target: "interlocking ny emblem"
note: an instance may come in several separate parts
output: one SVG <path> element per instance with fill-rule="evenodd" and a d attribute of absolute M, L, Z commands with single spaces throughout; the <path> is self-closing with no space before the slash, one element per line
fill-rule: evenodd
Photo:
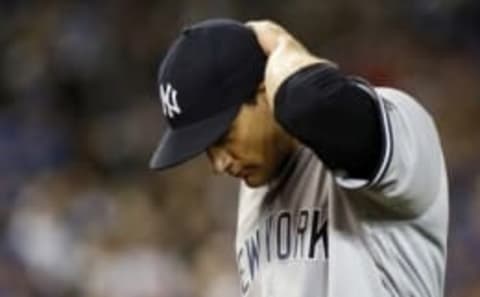
<path fill-rule="evenodd" d="M 164 115 L 169 118 L 174 118 L 176 114 L 177 115 L 180 115 L 182 111 L 181 110 L 178 104 L 177 99 L 177 91 L 172 87 L 170 83 L 167 83 L 166 86 L 162 84 L 160 84 L 159 88 L 160 94 L 163 110 Z"/>

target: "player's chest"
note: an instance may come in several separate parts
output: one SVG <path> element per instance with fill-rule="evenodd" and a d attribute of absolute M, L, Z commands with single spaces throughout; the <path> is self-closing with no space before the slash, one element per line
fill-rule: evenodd
<path fill-rule="evenodd" d="M 255 203 L 249 203 L 247 208 L 242 210 L 238 220 L 236 243 L 236 251 L 238 270 L 240 275 L 242 291 L 246 291 L 261 275 L 265 278 L 265 271 L 272 271 L 273 266 L 276 274 L 290 267 L 296 267 L 301 270 L 303 265 L 310 266 L 312 262 L 317 262 L 322 265 L 328 261 L 328 216 L 327 197 L 328 193 L 324 191 L 302 191 L 303 196 L 288 198 L 283 196 L 276 197 L 269 204 Z"/>

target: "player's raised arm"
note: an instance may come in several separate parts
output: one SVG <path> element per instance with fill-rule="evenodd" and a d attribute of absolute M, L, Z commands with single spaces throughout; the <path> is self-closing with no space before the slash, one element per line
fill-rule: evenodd
<path fill-rule="evenodd" d="M 272 22 L 261 21 L 247 23 L 254 29 L 258 40 L 268 57 L 265 78 L 265 83 L 270 104 L 274 111 L 276 119 L 287 131 L 301 142 L 311 148 L 319 157 L 337 176 L 338 183 L 344 187 L 352 189 L 363 188 L 367 186 L 376 191 L 382 191 L 379 200 L 390 207 L 409 214 L 417 214 L 426 209 L 436 197 L 441 187 L 446 187 L 446 177 L 442 151 L 436 129 L 430 115 L 410 96 L 400 91 L 387 88 L 374 88 L 365 82 L 345 76 L 337 67 L 330 62 L 316 57 L 310 53 L 284 29 Z"/>
<path fill-rule="evenodd" d="M 278 120 L 286 130 L 303 143 L 313 149 L 326 165 L 333 170 L 343 172 L 350 177 L 367 179 L 372 178 L 380 162 L 382 151 L 381 147 L 382 135 L 378 109 L 370 94 L 363 89 L 355 82 L 344 76 L 332 62 L 316 57 L 310 53 L 293 37 L 281 27 L 269 21 L 248 22 L 249 27 L 254 29 L 260 44 L 269 57 L 266 68 L 265 82 L 268 98 Z"/>

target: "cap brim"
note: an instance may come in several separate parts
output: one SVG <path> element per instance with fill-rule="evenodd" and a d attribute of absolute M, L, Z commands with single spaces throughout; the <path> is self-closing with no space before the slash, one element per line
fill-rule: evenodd
<path fill-rule="evenodd" d="M 226 132 L 237 114 L 240 106 L 235 106 L 229 108 L 223 112 L 212 117 L 189 126 L 178 129 L 167 128 L 161 140 L 150 161 L 150 169 L 161 170 L 169 168 L 184 162 L 198 155 L 203 152 Z"/>

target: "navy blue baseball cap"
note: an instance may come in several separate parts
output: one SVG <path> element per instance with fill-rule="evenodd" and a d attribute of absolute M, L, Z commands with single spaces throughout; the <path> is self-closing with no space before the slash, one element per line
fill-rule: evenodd
<path fill-rule="evenodd" d="M 185 28 L 170 47 L 159 68 L 158 77 L 159 95 L 167 127 L 162 136 L 159 144 L 150 161 L 150 168 L 160 170 L 174 166 L 190 159 L 203 152 L 226 132 L 238 113 L 241 105 L 247 101 L 253 99 L 260 83 L 263 79 L 266 61 L 266 57 L 257 41 L 256 37 L 253 31 L 242 23 L 227 19 L 210 19 Z"/>

